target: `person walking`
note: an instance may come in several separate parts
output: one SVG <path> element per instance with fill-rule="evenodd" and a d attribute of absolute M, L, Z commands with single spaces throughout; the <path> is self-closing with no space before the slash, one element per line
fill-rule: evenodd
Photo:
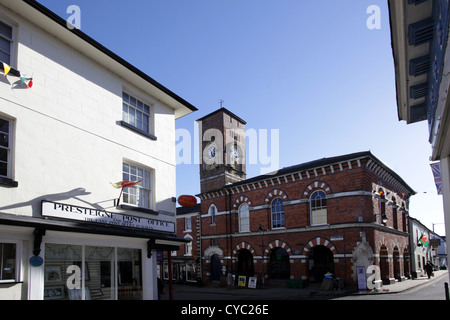
<path fill-rule="evenodd" d="M 425 266 L 425 270 L 428 276 L 428 279 L 430 279 L 433 272 L 433 264 L 429 261 Z"/>

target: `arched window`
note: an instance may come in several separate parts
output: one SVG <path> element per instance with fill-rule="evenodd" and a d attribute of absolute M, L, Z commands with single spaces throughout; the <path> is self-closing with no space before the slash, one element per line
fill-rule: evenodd
<path fill-rule="evenodd" d="M 283 201 L 281 198 L 277 198 L 272 201 L 271 210 L 272 224 L 272 228 L 284 228 L 285 226 L 284 205 Z"/>
<path fill-rule="evenodd" d="M 185 244 L 185 256 L 192 256 L 192 247 L 193 249 L 192 240 L 193 240 L 192 236 L 188 235 L 186 235 L 185 238 L 186 240 L 190 240 L 191 241 Z"/>
<path fill-rule="evenodd" d="M 208 212 L 209 217 L 210 215 L 211 220 L 210 224 L 215 224 L 216 222 L 217 207 L 213 204 L 209 207 Z"/>
<path fill-rule="evenodd" d="M 242 232 L 248 232 L 250 231 L 249 214 L 249 207 L 247 203 L 245 203 L 240 206 L 238 211 L 239 215 L 239 231 Z"/>
<path fill-rule="evenodd" d="M 311 225 L 320 225 L 327 224 L 327 214 L 326 199 L 326 195 L 324 191 L 319 190 L 312 193 L 310 199 L 311 221 Z"/>

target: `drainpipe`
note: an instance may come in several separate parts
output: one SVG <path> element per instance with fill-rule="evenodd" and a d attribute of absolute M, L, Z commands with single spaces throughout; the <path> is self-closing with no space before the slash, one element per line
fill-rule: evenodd
<path fill-rule="evenodd" d="M 231 205 L 231 192 L 227 189 L 225 189 L 228 196 L 228 205 L 229 223 L 229 246 L 230 262 L 230 266 L 229 271 L 232 272 L 233 272 L 232 267 L 233 269 L 232 258 L 232 224 Z"/>

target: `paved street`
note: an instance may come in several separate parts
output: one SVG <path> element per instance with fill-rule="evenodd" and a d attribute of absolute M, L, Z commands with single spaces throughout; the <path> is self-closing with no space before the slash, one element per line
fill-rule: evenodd
<path fill-rule="evenodd" d="M 296 288 L 270 287 L 263 289 L 236 288 L 212 287 L 208 286 L 202 287 L 183 285 L 174 285 L 174 300 L 194 301 L 219 300 L 292 300 L 327 300 L 331 299 L 338 300 L 393 300 L 397 299 L 404 300 L 445 300 L 444 287 L 444 283 L 449 282 L 448 271 L 437 271 L 431 279 L 423 278 L 408 280 L 394 284 L 384 286 L 377 292 L 358 292 L 350 288 L 346 290 L 338 291 L 320 291 L 320 285 L 315 284 L 301 289 Z M 170 295 L 164 294 L 162 300 L 168 300 Z M 165 289 L 168 290 L 167 284 Z"/>
<path fill-rule="evenodd" d="M 394 294 L 376 294 L 368 296 L 366 295 L 351 295 L 343 297 L 336 298 L 336 300 L 445 300 L 445 291 L 444 286 L 445 282 L 449 282 L 448 274 L 439 273 L 435 277 L 430 279 L 424 278 L 409 281 L 415 281 L 418 285 L 402 291 L 397 292 Z"/>

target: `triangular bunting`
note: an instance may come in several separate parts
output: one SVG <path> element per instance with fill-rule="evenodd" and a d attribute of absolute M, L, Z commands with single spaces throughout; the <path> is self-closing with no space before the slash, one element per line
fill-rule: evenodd
<path fill-rule="evenodd" d="M 10 72 L 11 68 L 9 65 L 3 62 L 4 73 L 4 77 L 5 76 Z"/>

